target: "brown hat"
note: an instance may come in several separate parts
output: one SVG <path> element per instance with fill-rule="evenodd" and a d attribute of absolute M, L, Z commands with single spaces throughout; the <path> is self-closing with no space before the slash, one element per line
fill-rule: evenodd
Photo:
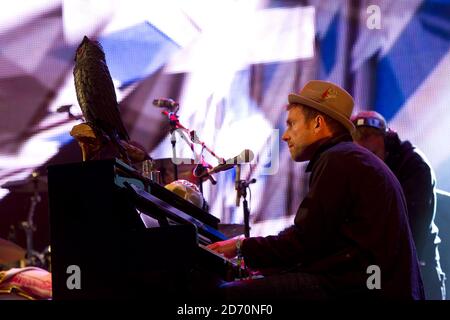
<path fill-rule="evenodd" d="M 293 93 L 289 94 L 288 99 L 289 104 L 301 104 L 315 109 L 329 116 L 342 124 L 351 132 L 355 129 L 354 124 L 350 121 L 350 117 L 353 110 L 354 104 L 353 99 L 349 93 L 342 88 L 330 82 L 317 80 L 313 80 L 308 82 L 298 94 Z"/>

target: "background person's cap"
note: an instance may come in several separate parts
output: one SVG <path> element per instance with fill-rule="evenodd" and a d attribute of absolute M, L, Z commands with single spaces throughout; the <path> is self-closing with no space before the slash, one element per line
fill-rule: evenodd
<path fill-rule="evenodd" d="M 351 117 L 351 119 L 355 127 L 359 127 L 363 126 L 372 127 L 378 129 L 383 132 L 386 132 L 387 130 L 386 120 L 384 118 L 381 114 L 375 111 L 363 111 Z"/>

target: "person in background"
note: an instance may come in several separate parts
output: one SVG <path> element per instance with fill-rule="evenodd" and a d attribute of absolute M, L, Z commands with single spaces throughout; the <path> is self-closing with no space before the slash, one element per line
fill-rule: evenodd
<path fill-rule="evenodd" d="M 375 111 L 363 111 L 352 117 L 352 121 L 356 128 L 353 134 L 354 141 L 372 152 L 387 164 L 401 184 L 406 200 L 410 227 L 415 243 L 420 263 L 426 298 L 433 300 L 440 300 L 445 299 L 445 275 L 440 268 L 438 245 L 440 241 L 438 234 L 438 229 L 434 222 L 436 205 L 435 179 L 433 170 L 423 154 L 408 141 L 401 141 L 397 133 L 387 127 L 384 117 Z"/>
<path fill-rule="evenodd" d="M 287 143 L 292 159 L 297 162 L 309 161 L 306 171 L 311 172 L 308 192 L 298 208 L 293 225 L 273 236 L 230 239 L 211 244 L 207 247 L 230 258 L 237 255 L 243 257 L 246 266 L 254 270 L 259 270 L 264 274 L 264 278 L 229 282 L 222 285 L 221 290 L 225 298 L 241 301 L 247 299 L 266 299 L 323 300 L 339 298 L 348 299 L 368 299 L 419 300 L 425 298 L 415 248 L 407 220 L 407 211 L 401 186 L 387 166 L 369 151 L 353 143 L 351 133 L 355 128 L 350 119 L 354 104 L 353 99 L 344 89 L 330 82 L 314 80 L 307 83 L 299 93 L 293 93 L 288 96 L 286 130 L 281 138 Z"/>

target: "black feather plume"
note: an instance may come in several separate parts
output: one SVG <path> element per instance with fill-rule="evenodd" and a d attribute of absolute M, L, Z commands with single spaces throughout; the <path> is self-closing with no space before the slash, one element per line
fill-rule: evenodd
<path fill-rule="evenodd" d="M 94 131 L 106 134 L 112 142 L 117 142 L 119 138 L 129 142 L 129 135 L 122 121 L 118 105 L 113 82 L 106 63 L 105 55 L 101 46 L 98 42 L 90 40 L 86 35 L 78 48 L 75 57 L 75 66 L 73 71 L 77 98 L 79 104 L 86 122 L 93 127 Z"/>

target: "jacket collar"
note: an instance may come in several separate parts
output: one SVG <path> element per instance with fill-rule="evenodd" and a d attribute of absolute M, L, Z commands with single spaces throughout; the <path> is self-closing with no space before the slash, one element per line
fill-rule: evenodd
<path fill-rule="evenodd" d="M 310 172 L 322 153 L 341 142 L 345 142 L 352 141 L 352 137 L 349 133 L 345 133 L 334 137 L 327 138 L 320 141 L 318 141 L 319 145 L 318 147 L 311 158 L 310 162 L 309 163 L 306 168 L 305 172 Z"/>

